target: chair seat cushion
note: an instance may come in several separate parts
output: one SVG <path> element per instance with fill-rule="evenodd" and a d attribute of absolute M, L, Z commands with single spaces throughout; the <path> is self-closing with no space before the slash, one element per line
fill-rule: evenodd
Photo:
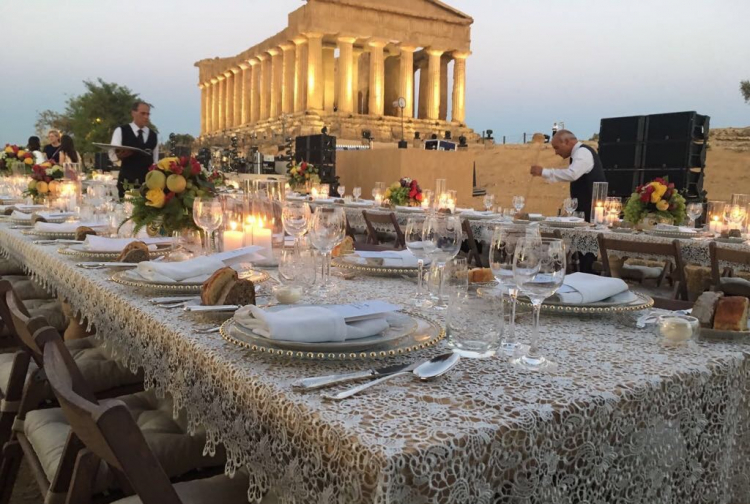
<path fill-rule="evenodd" d="M 48 323 L 57 330 L 62 333 L 66 328 L 68 324 L 67 318 L 63 313 L 61 304 L 58 300 L 46 298 L 44 299 L 29 299 L 22 302 L 32 317 L 39 316 L 44 316 Z M 0 336 L 10 336 L 8 325 L 3 323 L 0 332 Z"/>
<path fill-rule="evenodd" d="M 0 280 L 8 280 L 21 300 L 36 299 L 49 299 L 55 297 L 49 293 L 39 284 L 33 281 L 30 277 L 23 275 L 1 275 Z"/>
<path fill-rule="evenodd" d="M 152 390 L 117 398 L 125 403 L 143 434 L 146 441 L 166 473 L 171 478 L 179 476 L 195 469 L 216 466 L 224 463 L 224 456 L 223 452 L 212 458 L 202 456 L 206 438 L 202 429 L 193 436 L 187 435 L 187 420 L 183 413 L 175 420 L 172 415 L 173 407 L 172 399 L 158 399 Z M 55 476 L 70 428 L 60 408 L 32 410 L 27 414 L 24 424 L 24 432 L 35 452 L 47 477 L 51 481 Z M 94 492 L 98 494 L 117 487 L 116 481 L 106 464 L 103 461 L 94 484 Z"/>
<path fill-rule="evenodd" d="M 727 296 L 739 296 L 750 297 L 750 281 L 743 278 L 730 277 L 732 278 L 722 278 L 720 281 L 720 288 Z"/>
<path fill-rule="evenodd" d="M 101 392 L 128 385 L 142 383 L 142 375 L 132 373 L 118 362 L 110 358 L 109 354 L 103 347 L 99 346 L 93 336 L 82 339 L 69 341 L 65 343 L 83 375 L 95 393 Z M 4 393 L 7 387 L 12 365 L 12 354 L 0 354 L 0 387 Z M 32 360 L 29 367 L 29 373 L 35 372 L 37 368 Z M 52 392 L 48 389 L 47 396 L 52 398 Z"/>
<path fill-rule="evenodd" d="M 230 479 L 226 476 L 222 475 L 180 483 L 174 485 L 175 490 L 183 504 L 211 504 L 215 503 L 230 504 L 245 504 L 249 501 L 247 496 L 248 488 L 248 478 L 238 473 L 234 478 Z M 137 496 L 131 496 L 124 499 L 118 500 L 111 504 L 141 504 L 142 500 Z M 275 504 L 278 500 L 270 496 L 265 496 L 260 504 Z"/>
<path fill-rule="evenodd" d="M 24 275 L 24 271 L 20 265 L 14 261 L 4 258 L 0 258 L 0 275 Z"/>
<path fill-rule="evenodd" d="M 620 272 L 622 278 L 639 280 L 644 279 L 656 279 L 660 277 L 663 271 L 663 268 L 637 265 L 624 264 L 621 269 Z"/>

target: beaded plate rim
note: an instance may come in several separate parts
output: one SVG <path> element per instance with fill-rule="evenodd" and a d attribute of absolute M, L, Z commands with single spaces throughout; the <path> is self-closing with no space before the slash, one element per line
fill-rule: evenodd
<path fill-rule="evenodd" d="M 573 305 L 553 304 L 543 303 L 541 307 L 542 312 L 577 314 L 596 314 L 619 313 L 638 311 L 644 310 L 653 307 L 654 303 L 654 299 L 644 293 L 632 291 L 639 299 L 628 303 L 617 305 L 599 307 L 580 305 Z M 518 304 L 527 307 L 531 307 L 532 303 L 524 299 L 518 298 Z"/>
<path fill-rule="evenodd" d="M 179 284 L 175 283 L 164 283 L 134 280 L 123 277 L 129 270 L 125 270 L 114 273 L 110 278 L 110 280 L 121 285 L 138 288 L 144 288 L 174 292 L 195 293 L 200 293 L 202 285 L 202 283 Z M 261 277 L 253 282 L 255 284 L 260 284 L 269 280 L 270 276 L 266 271 L 254 270 L 250 270 Z M 240 278 L 245 278 L 248 276 L 247 272 L 240 273 Z"/>

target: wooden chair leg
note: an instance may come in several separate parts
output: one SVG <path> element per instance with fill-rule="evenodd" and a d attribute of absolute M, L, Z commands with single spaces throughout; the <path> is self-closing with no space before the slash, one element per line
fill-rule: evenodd
<path fill-rule="evenodd" d="M 5 444 L 2 451 L 2 462 L 0 465 L 0 504 L 9 504 L 13 491 L 14 486 L 20 467 L 21 462 L 23 458 L 23 453 L 18 441 L 15 439 Z"/>

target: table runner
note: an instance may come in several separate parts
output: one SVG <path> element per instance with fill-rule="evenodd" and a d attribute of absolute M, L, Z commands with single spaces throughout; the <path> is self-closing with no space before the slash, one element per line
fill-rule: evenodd
<path fill-rule="evenodd" d="M 228 451 L 227 474 L 244 465 L 250 469 L 249 499 L 256 500 L 272 487 L 283 502 L 350 503 L 619 502 L 623 503 L 700 502 L 741 503 L 750 492 L 746 468 L 750 457 L 750 369 L 746 347 L 728 344 L 702 344 L 676 349 L 662 347 L 651 333 L 632 329 L 632 318 L 572 318 L 543 316 L 542 349 L 561 366 L 559 375 L 537 374 L 517 369 L 499 359 L 463 360 L 455 371 L 434 382 L 420 383 L 405 378 L 341 403 L 324 403 L 317 394 L 292 392 L 291 383 L 300 377 L 362 368 L 364 364 L 289 361 L 240 350 L 215 335 L 196 334 L 191 319 L 183 313 L 150 306 L 146 294 L 109 281 L 107 271 L 75 268 L 75 260 L 58 254 L 54 246 L 38 247 L 19 231 L 0 226 L 1 253 L 20 262 L 36 280 L 65 297 L 97 327 L 98 334 L 131 369 L 144 366 L 147 386 L 174 395 L 176 408 L 186 407 L 192 428 L 201 422 L 208 432 L 207 452 L 222 442 Z M 370 278 L 342 283 L 342 293 L 332 301 L 378 298 L 405 303 L 413 296 L 415 285 L 410 281 Z M 527 321 L 518 326 L 523 340 L 530 329 Z M 419 354 L 420 359 L 444 350 L 438 347 Z M 408 361 L 416 356 L 393 359 L 393 363 Z"/>

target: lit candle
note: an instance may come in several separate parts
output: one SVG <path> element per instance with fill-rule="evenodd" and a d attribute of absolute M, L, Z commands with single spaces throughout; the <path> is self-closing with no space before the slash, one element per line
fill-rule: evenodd
<path fill-rule="evenodd" d="M 721 221 L 720 220 L 719 216 L 715 215 L 712 218 L 711 222 L 709 224 L 709 231 L 715 233 L 721 233 L 723 230 L 723 226 Z"/>
<path fill-rule="evenodd" d="M 261 253 L 265 258 L 270 259 L 272 258 L 272 229 L 266 227 L 265 228 L 263 218 L 256 220 L 256 224 L 252 229 L 252 235 L 253 245 L 262 247 Z"/>
<path fill-rule="evenodd" d="M 312 188 L 310 194 L 313 200 L 318 199 L 319 195 L 319 192 L 317 188 Z"/>
<path fill-rule="evenodd" d="M 603 203 L 601 202 L 597 202 L 596 205 L 595 210 L 595 214 L 594 219 L 596 224 L 600 224 L 604 222 L 604 210 Z"/>
<path fill-rule="evenodd" d="M 446 199 L 445 208 L 449 209 L 453 214 L 455 211 L 455 200 L 451 198 L 448 198 Z"/>
<path fill-rule="evenodd" d="M 238 230 L 239 224 L 233 221 L 229 223 L 230 229 L 223 232 L 223 251 L 230 251 L 242 248 L 244 245 L 244 231 Z"/>
<path fill-rule="evenodd" d="M 374 198 L 375 204 L 375 206 L 381 206 L 382 204 L 383 198 L 381 194 L 376 194 Z"/>
<path fill-rule="evenodd" d="M 421 207 L 424 209 L 429 209 L 430 207 L 430 199 L 426 197 L 424 197 L 421 203 Z"/>

